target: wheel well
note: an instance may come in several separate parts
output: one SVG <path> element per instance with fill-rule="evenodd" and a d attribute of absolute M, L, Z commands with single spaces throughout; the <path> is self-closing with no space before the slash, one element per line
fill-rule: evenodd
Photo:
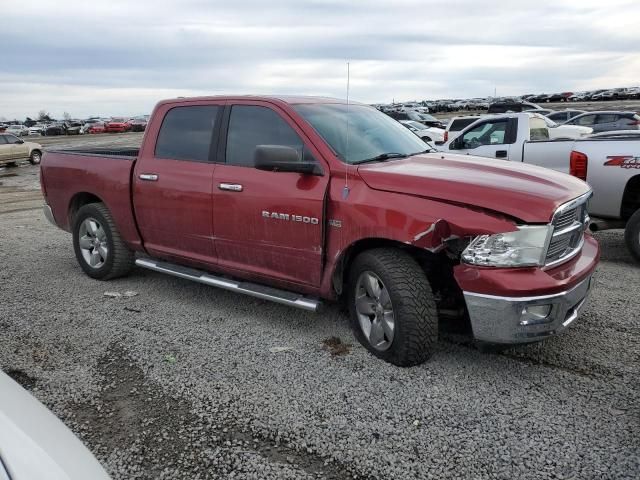
<path fill-rule="evenodd" d="M 102 203 L 102 200 L 100 198 L 93 194 L 85 192 L 81 192 L 74 195 L 70 203 L 68 213 L 69 225 L 71 226 L 74 217 L 77 211 L 83 206 L 87 204 L 94 203 Z"/>
<path fill-rule="evenodd" d="M 636 175 L 627 182 L 623 195 L 620 214 L 621 214 L 622 219 L 627 220 L 632 216 L 634 212 L 640 209 L 640 175 Z"/>
<path fill-rule="evenodd" d="M 350 268 L 355 258 L 364 251 L 376 248 L 396 248 L 405 251 L 415 259 L 424 271 L 434 294 L 439 314 L 449 318 L 449 324 L 455 324 L 456 331 L 465 332 L 470 331 L 470 325 L 465 312 L 464 296 L 453 275 L 453 267 L 459 263 L 455 255 L 449 255 L 445 250 L 435 254 L 424 249 L 393 240 L 378 238 L 362 239 L 354 243 L 343 253 L 342 257 L 333 274 L 333 287 L 339 297 L 344 301 L 346 297 L 346 293 Z"/>

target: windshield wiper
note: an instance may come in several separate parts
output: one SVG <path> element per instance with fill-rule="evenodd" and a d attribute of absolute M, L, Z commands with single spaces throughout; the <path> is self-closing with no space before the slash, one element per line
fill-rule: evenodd
<path fill-rule="evenodd" d="M 420 155 L 418 154 L 429 153 L 433 153 L 438 151 L 434 148 L 430 148 L 423 151 L 421 151 L 409 154 L 409 156 Z"/>
<path fill-rule="evenodd" d="M 390 159 L 401 158 L 405 158 L 409 155 L 395 152 L 386 152 L 388 153 L 383 153 L 374 157 L 353 162 L 351 164 L 360 164 L 372 162 L 383 161 Z"/>

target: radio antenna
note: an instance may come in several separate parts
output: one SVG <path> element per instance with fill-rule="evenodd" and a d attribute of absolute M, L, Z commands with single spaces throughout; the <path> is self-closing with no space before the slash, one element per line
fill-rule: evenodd
<path fill-rule="evenodd" d="M 348 178 L 349 162 L 349 101 L 350 79 L 350 62 L 347 62 L 347 75 L 346 98 L 346 129 L 345 162 L 345 183 L 342 194 L 343 199 L 346 199 L 349 194 Z"/>

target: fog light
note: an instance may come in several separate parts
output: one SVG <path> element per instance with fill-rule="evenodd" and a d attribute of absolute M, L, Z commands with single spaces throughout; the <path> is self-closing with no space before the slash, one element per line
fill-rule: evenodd
<path fill-rule="evenodd" d="M 552 319 L 548 319 L 552 306 L 548 304 L 543 305 L 533 305 L 524 307 L 521 318 L 520 325 L 526 326 L 527 325 L 532 325 L 550 322 Z"/>

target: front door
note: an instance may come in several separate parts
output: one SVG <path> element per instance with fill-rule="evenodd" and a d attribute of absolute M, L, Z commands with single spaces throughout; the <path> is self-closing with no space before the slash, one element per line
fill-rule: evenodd
<path fill-rule="evenodd" d="M 477 156 L 509 160 L 510 142 L 508 132 L 509 124 L 508 119 L 498 119 L 485 121 L 466 131 L 451 144 L 452 149 L 458 150 L 452 153 L 464 153 Z"/>
<path fill-rule="evenodd" d="M 11 134 L 5 134 L 4 136 L 8 144 L 11 145 L 8 155 L 10 160 L 16 161 L 17 160 L 23 160 L 28 158 L 29 149 L 25 142 L 19 138 Z"/>
<path fill-rule="evenodd" d="M 213 241 L 213 207 L 212 202 L 213 176 L 215 168 L 215 142 L 219 120 L 222 116 L 223 106 L 209 103 L 174 107 L 164 106 L 168 111 L 158 110 L 155 115 L 163 119 L 161 127 L 147 133 L 150 143 L 157 134 L 155 151 L 143 150 L 136 164 L 134 175 L 134 204 L 136 217 L 146 250 L 152 255 L 164 258 L 192 261 L 209 265 L 216 263 Z"/>
<path fill-rule="evenodd" d="M 301 159 L 318 161 L 320 155 L 308 142 L 300 130 L 286 114 L 264 102 L 240 102 L 227 108 L 228 123 L 227 135 L 222 137 L 220 150 L 224 152 L 225 163 L 218 165 L 214 174 L 214 235 L 219 264 L 228 268 L 289 282 L 314 286 L 319 286 L 321 278 L 323 255 L 324 201 L 329 178 L 328 169 L 323 167 L 324 175 L 307 175 L 298 173 L 265 171 L 254 169 L 254 153 L 258 145 L 284 145 L 297 149 Z"/>

